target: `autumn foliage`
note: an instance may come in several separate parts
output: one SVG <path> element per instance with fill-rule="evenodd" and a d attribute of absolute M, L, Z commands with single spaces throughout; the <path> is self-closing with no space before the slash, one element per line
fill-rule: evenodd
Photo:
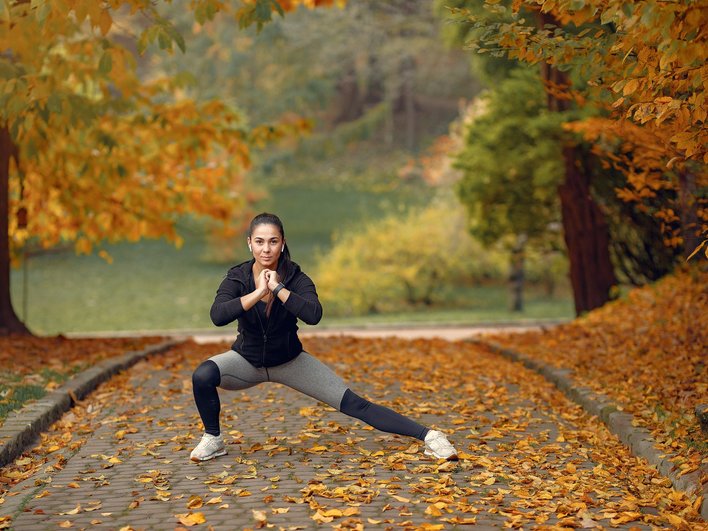
<path fill-rule="evenodd" d="M 428 207 L 414 209 L 406 213 L 390 214 L 381 219 L 370 222 L 359 231 L 341 234 L 335 239 L 333 248 L 320 258 L 314 275 L 323 304 L 332 314 L 357 315 L 375 312 L 397 311 L 422 305 L 429 306 L 440 302 L 441 285 L 459 285 L 482 282 L 488 279 L 501 277 L 505 258 L 501 251 L 483 248 L 468 232 L 464 212 L 452 197 L 441 196 Z"/>
<path fill-rule="evenodd" d="M 665 451 L 678 454 L 681 458 L 681 470 L 686 473 L 697 470 L 708 451 L 694 409 L 708 398 L 705 349 L 708 341 L 708 273 L 693 270 L 666 277 L 655 284 L 633 290 L 624 297 L 569 323 L 544 332 L 534 332 L 516 335 L 501 335 L 491 338 L 534 358 L 554 366 L 572 369 L 578 383 L 608 396 L 650 430 Z"/>
<path fill-rule="evenodd" d="M 28 387 L 32 389 L 32 395 L 36 398 L 59 387 L 65 380 L 80 371 L 85 370 L 106 359 L 119 356 L 128 351 L 137 351 L 165 339 L 156 337 L 86 339 L 68 339 L 62 336 L 45 338 L 29 336 L 0 337 L 0 413 L 0 425 L 2 425 L 7 412 L 21 408 L 27 401 L 25 394 Z"/>
<path fill-rule="evenodd" d="M 547 91 L 555 97 L 576 102 L 579 106 L 594 109 L 593 117 L 568 124 L 569 129 L 583 134 L 603 157 L 606 164 L 626 173 L 627 184 L 616 191 L 622 199 L 636 204 L 637 208 L 648 210 L 647 198 L 661 197 L 662 205 L 650 212 L 664 223 L 667 244 L 673 246 L 685 245 L 687 255 L 698 242 L 698 234 L 708 229 L 708 209 L 700 190 L 708 184 L 705 80 L 708 73 L 705 56 L 707 34 L 705 5 L 694 1 L 660 2 L 641 1 L 629 3 L 619 0 L 515 0 L 510 8 L 504 7 L 496 0 L 485 3 L 491 18 L 485 19 L 467 16 L 481 32 L 480 41 L 474 45 L 482 51 L 505 52 L 511 59 L 534 64 L 544 64 L 574 73 L 575 85 L 547 85 Z M 493 17 L 513 15 L 502 23 Z"/>
<path fill-rule="evenodd" d="M 42 3 L 16 2 L 7 7 L 0 37 L 0 49 L 13 51 L 0 61 L 4 73 L 1 126 L 6 127 L 16 148 L 10 169 L 9 200 L 11 247 L 16 252 L 31 238 L 46 247 L 73 241 L 78 252 L 88 253 L 97 242 L 161 236 L 180 244 L 174 223 L 180 214 L 192 213 L 239 225 L 251 199 L 244 191 L 244 175 L 250 166 L 250 145 L 263 145 L 286 134 L 299 134 L 307 124 L 296 120 L 249 128 L 239 111 L 220 101 L 197 102 L 185 96 L 182 78 L 169 79 L 154 72 L 149 79 L 139 75 L 134 47 L 141 53 L 154 43 L 169 53 L 175 46 L 184 49 L 185 41 L 170 22 L 161 18 L 154 4 L 117 0 L 104 4 L 94 2 Z M 220 2 L 196 2 L 193 7 L 197 18 L 207 19 L 228 8 Z M 150 21 L 143 30 L 140 20 Z"/>
<path fill-rule="evenodd" d="M 512 528 L 547 526 L 567 528 L 618 527 L 633 523 L 680 529 L 700 529 L 696 500 L 675 489 L 650 466 L 632 456 L 596 419 L 585 413 L 539 375 L 473 344 L 435 340 L 307 338 L 305 347 L 336 370 L 359 393 L 446 432 L 456 444 L 461 460 L 456 463 L 423 457 L 420 441 L 384 434 L 279 385 L 265 384 L 240 392 L 222 393 L 222 426 L 230 455 L 201 465 L 188 463 L 188 455 L 202 430 L 192 399 L 190 373 L 200 362 L 228 345 L 199 345 L 189 342 L 146 360 L 101 386 L 44 434 L 41 443 L 3 470 L 0 496 L 0 527 L 51 521 L 69 529 L 98 524 L 120 526 L 157 513 L 164 523 L 186 526 L 217 525 L 229 518 L 231 526 L 259 528 L 282 524 L 302 526 L 326 524 L 326 528 L 440 530 L 450 525 L 497 523 Z"/>

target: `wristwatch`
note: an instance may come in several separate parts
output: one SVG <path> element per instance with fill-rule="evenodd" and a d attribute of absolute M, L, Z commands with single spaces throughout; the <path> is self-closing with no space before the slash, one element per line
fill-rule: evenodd
<path fill-rule="evenodd" d="M 280 291 L 281 290 L 285 287 L 283 283 L 281 282 L 280 282 L 273 291 L 273 296 L 276 297 Z"/>

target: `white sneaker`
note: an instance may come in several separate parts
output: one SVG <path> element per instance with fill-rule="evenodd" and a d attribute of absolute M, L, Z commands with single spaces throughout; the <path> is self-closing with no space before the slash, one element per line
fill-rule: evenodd
<path fill-rule="evenodd" d="M 190 459 L 197 462 L 209 460 L 221 456 L 226 455 L 227 453 L 222 435 L 214 436 L 205 432 L 200 442 L 190 454 Z"/>
<path fill-rule="evenodd" d="M 425 437 L 425 447 L 424 454 L 440 459 L 445 459 L 449 461 L 454 461 L 458 460 L 457 452 L 450 442 L 447 439 L 444 433 L 436 430 L 429 430 Z"/>

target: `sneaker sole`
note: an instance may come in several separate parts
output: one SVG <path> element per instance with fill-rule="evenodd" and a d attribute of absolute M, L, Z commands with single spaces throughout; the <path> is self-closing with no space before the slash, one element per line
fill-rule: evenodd
<path fill-rule="evenodd" d="M 224 448 L 224 450 L 220 450 L 216 452 L 215 453 L 203 458 L 194 457 L 190 457 L 191 461 L 198 462 L 208 461 L 217 457 L 223 456 L 227 454 L 227 452 Z"/>
<path fill-rule="evenodd" d="M 423 455 L 431 456 L 437 459 L 444 459 L 448 461 L 458 461 L 459 459 L 457 454 L 456 453 L 451 455 L 446 458 L 440 457 L 436 455 L 432 452 L 425 450 Z"/>

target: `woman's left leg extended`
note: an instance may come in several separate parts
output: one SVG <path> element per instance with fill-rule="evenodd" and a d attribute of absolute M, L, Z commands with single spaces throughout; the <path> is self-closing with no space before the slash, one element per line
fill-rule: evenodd
<path fill-rule="evenodd" d="M 325 364 L 306 352 L 302 352 L 298 357 L 291 361 L 275 367 L 268 368 L 269 380 L 286 385 L 325 403 L 347 415 L 357 418 L 381 431 L 414 437 L 423 441 L 429 430 L 424 426 L 386 407 L 371 402 L 359 396 L 349 389 L 345 382 Z"/>

